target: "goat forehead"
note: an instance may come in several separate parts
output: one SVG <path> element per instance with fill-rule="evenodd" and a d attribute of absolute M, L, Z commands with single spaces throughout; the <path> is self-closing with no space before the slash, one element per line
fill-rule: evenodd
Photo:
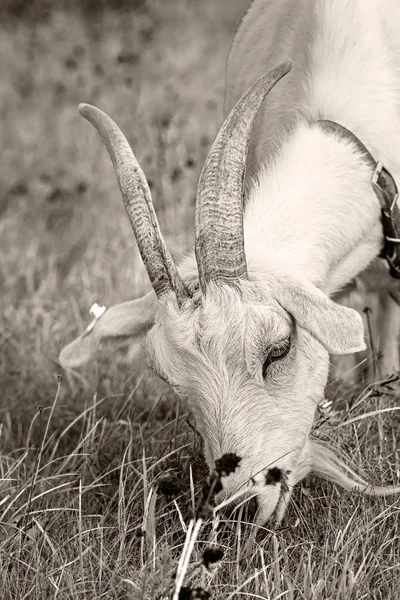
<path fill-rule="evenodd" d="M 260 370 L 267 349 L 271 345 L 282 340 L 291 333 L 293 326 L 291 317 L 275 302 L 267 300 L 265 305 L 260 299 L 243 298 L 229 290 L 224 293 L 203 298 L 201 304 L 186 306 L 182 311 L 170 304 L 166 304 L 162 307 L 156 325 L 148 336 L 148 345 L 150 361 L 155 369 L 185 394 L 189 391 L 192 396 L 201 395 L 205 387 L 208 399 L 223 395 L 230 396 L 245 384 L 246 390 L 250 384 L 256 384 L 252 377 Z"/>
<path fill-rule="evenodd" d="M 292 327 L 290 317 L 283 310 L 268 306 L 243 304 L 239 307 L 225 306 L 206 306 L 200 311 L 196 331 L 196 339 L 199 349 L 205 354 L 213 348 L 218 348 L 224 351 L 225 356 L 232 355 L 238 358 L 243 355 L 260 354 L 270 345 L 281 340 L 290 334 Z"/>
<path fill-rule="evenodd" d="M 217 287 L 217 293 L 207 295 L 197 309 L 196 328 L 197 339 L 202 343 L 213 340 L 223 340 L 226 336 L 230 341 L 251 339 L 252 337 L 263 338 L 271 338 L 271 343 L 289 333 L 291 325 L 291 318 L 272 297 L 266 296 L 262 297 L 257 291 L 244 287 L 240 294 L 226 286 L 220 290 Z"/>

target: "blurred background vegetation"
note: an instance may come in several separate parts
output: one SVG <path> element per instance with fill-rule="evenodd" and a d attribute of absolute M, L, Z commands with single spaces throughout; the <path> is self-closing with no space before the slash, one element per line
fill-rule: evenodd
<path fill-rule="evenodd" d="M 94 129 L 77 114 L 78 102 L 91 102 L 111 114 L 125 132 L 149 180 L 161 226 L 172 253 L 176 256 L 190 249 L 193 243 L 193 221 L 196 185 L 200 169 L 223 117 L 224 68 L 232 32 L 247 1 L 177 0 L 2 0 L 0 7 L 0 125 L 2 138 L 0 184 L 0 292 L 0 364 L 1 410 L 9 415 L 9 423 L 28 423 L 38 404 L 49 400 L 53 395 L 59 350 L 88 324 L 88 308 L 97 300 L 108 305 L 141 295 L 149 286 L 120 197 L 110 160 Z M 81 403 L 83 390 L 94 391 L 100 382 L 90 377 L 89 371 L 69 379 L 68 406 L 73 404 L 71 395 Z M 101 367 L 103 391 L 110 393 L 125 375 L 108 364 Z"/>

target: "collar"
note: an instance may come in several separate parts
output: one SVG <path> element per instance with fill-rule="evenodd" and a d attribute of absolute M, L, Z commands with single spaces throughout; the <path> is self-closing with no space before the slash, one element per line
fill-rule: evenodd
<path fill-rule="evenodd" d="M 360 139 L 349 130 L 335 122 L 327 120 L 316 121 L 320 127 L 329 133 L 335 133 L 355 144 L 370 165 L 373 172 L 371 181 L 372 186 L 381 206 L 381 218 L 385 242 L 381 252 L 381 257 L 385 258 L 389 265 L 390 275 L 395 278 L 400 278 L 400 209 L 397 202 L 398 196 L 398 189 L 394 179 L 390 172 L 385 168 L 381 162 L 377 162 Z"/>

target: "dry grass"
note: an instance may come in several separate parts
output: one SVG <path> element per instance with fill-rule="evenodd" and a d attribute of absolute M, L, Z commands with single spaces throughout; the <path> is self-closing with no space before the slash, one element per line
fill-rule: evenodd
<path fill-rule="evenodd" d="M 110 11 L 83 12 L 71 9 L 72 2 L 63 2 L 63 10 L 50 10 L 45 19 L 2 18 L 0 35 L 1 69 L 0 85 L 2 157 L 0 208 L 1 263 L 0 360 L 1 397 L 0 410 L 0 587 L 2 599 L 167 598 L 171 591 L 187 531 L 206 471 L 201 455 L 201 444 L 185 409 L 165 387 L 124 362 L 124 353 L 106 352 L 78 376 L 65 375 L 57 381 L 59 349 L 87 324 L 87 308 L 96 300 L 110 304 L 141 295 L 149 287 L 119 196 L 109 159 L 94 131 L 76 112 L 80 101 L 94 102 L 115 117 L 129 138 L 150 181 L 161 225 L 171 251 L 178 256 L 193 244 L 193 212 L 196 183 L 203 160 L 222 119 L 224 64 L 234 24 L 246 1 L 224 2 L 181 0 L 168 3 L 150 0 L 128 10 Z M 224 524 L 217 532 L 209 522 L 202 525 L 185 575 L 184 586 L 207 588 L 212 598 L 397 599 L 400 574 L 399 505 L 396 499 L 367 499 L 312 480 L 300 485 L 280 531 L 261 531 L 248 555 L 242 551 L 252 525 L 231 530 Z M 355 469 L 373 481 L 389 483 L 399 477 L 397 418 L 388 413 L 339 428 L 334 413 L 322 426 L 323 413 L 316 424 L 316 434 L 340 446 Z M 384 396 L 353 391 L 347 398 L 350 407 L 339 416 L 341 420 L 395 404 L 396 390 L 382 388 Z M 202 552 L 207 544 L 217 541 L 224 549 L 224 558 L 208 570 L 202 564 Z M 157 492 L 157 482 L 164 473 L 175 474 L 179 483 L 176 499 Z"/>

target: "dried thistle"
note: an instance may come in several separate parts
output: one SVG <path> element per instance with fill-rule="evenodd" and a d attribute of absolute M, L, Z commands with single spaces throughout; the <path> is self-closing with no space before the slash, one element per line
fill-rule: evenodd
<path fill-rule="evenodd" d="M 158 479 L 157 484 L 157 488 L 158 492 L 166 497 L 166 498 L 171 499 L 175 498 L 180 495 L 181 491 L 182 491 L 180 482 L 176 476 L 172 474 L 165 474 Z"/>
<path fill-rule="evenodd" d="M 241 460 L 241 458 L 234 453 L 226 453 L 219 459 L 215 461 L 215 469 L 218 475 L 222 477 L 223 476 L 227 476 L 235 471 Z"/>
<path fill-rule="evenodd" d="M 268 485 L 277 485 L 275 484 L 282 482 L 285 478 L 285 476 L 281 468 L 275 467 L 273 467 L 266 472 L 265 479 L 265 484 Z"/>
<path fill-rule="evenodd" d="M 208 569 L 210 564 L 216 563 L 222 559 L 224 554 L 224 551 L 222 547 L 218 545 L 213 546 L 207 546 L 203 553 L 203 562 L 204 566 Z"/>
<path fill-rule="evenodd" d="M 179 600 L 196 600 L 194 599 L 203 600 L 208 600 L 211 596 L 209 592 L 200 587 L 194 588 L 186 587 L 182 587 L 179 594 Z"/>

